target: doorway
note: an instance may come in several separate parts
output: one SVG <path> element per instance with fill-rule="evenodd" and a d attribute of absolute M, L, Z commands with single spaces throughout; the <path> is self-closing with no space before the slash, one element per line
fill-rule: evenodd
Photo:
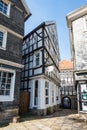
<path fill-rule="evenodd" d="M 67 109 L 71 109 L 71 99 L 68 97 L 64 97 L 62 100 L 62 104 L 63 108 Z"/>

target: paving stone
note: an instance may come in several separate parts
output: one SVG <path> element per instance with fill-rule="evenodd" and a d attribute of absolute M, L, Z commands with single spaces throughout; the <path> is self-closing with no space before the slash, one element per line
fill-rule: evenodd
<path fill-rule="evenodd" d="M 10 125 L 7 127 L 3 128 L 3 130 L 17 130 L 15 126 L 10 126 Z"/>
<path fill-rule="evenodd" d="M 38 126 L 33 125 L 35 124 L 27 123 L 26 122 L 22 124 L 25 126 L 26 130 L 42 130 L 37 127 Z"/>
<path fill-rule="evenodd" d="M 68 126 L 66 126 L 68 127 L 64 126 L 60 129 L 63 130 L 72 130 L 72 128 Z"/>
<path fill-rule="evenodd" d="M 11 126 L 15 128 L 17 129 L 15 130 L 26 130 L 26 127 L 21 123 L 14 123 L 9 126 Z M 13 129 L 12 128 L 12 130 L 13 130 Z"/>
<path fill-rule="evenodd" d="M 0 128 L 0 130 L 3 130 L 3 128 Z"/>
<path fill-rule="evenodd" d="M 86 123 L 79 120 L 79 117 L 75 110 L 67 110 L 63 109 L 65 110 L 59 111 L 55 113 L 51 116 L 40 118 L 42 119 L 38 118 L 40 119 L 37 118 L 37 119 L 33 117 L 33 121 L 32 119 L 27 117 L 27 122 L 25 117 L 25 120 L 23 117 L 23 122 L 15 123 L 16 124 L 12 123 L 8 126 L 3 128 L 4 129 L 0 128 L 0 130 L 87 130 L 87 125 Z M 74 117 L 75 119 L 75 120 L 73 119 Z"/>
<path fill-rule="evenodd" d="M 50 130 L 52 129 L 42 124 L 37 124 L 36 126 L 42 130 Z"/>

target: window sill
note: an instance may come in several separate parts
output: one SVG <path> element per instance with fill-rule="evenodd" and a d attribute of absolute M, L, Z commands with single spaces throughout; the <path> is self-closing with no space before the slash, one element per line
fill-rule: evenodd
<path fill-rule="evenodd" d="M 0 47 L 0 49 L 5 50 L 6 50 L 6 48 Z"/>
<path fill-rule="evenodd" d="M 4 13 L 0 11 L 0 13 L 9 18 L 10 18 L 10 16 L 6 14 L 4 14 Z"/>
<path fill-rule="evenodd" d="M 79 112 L 84 114 L 85 112 L 87 115 L 87 111 L 79 111 Z"/>
<path fill-rule="evenodd" d="M 33 66 L 33 68 L 38 68 L 42 65 L 36 65 L 38 66 Z"/>
<path fill-rule="evenodd" d="M 12 97 L 8 96 L 0 96 L 0 102 L 6 102 L 10 101 L 11 103 L 14 99 Z"/>

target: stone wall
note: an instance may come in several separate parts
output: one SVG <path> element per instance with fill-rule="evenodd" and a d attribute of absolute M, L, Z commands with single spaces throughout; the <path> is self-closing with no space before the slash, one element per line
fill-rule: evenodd
<path fill-rule="evenodd" d="M 77 109 L 77 99 L 76 95 L 73 95 L 69 96 L 71 95 L 67 96 L 63 96 L 62 94 L 61 99 L 61 103 L 62 103 L 62 99 L 65 97 L 69 97 L 71 100 L 71 109 Z M 61 104 L 61 105 L 62 105 L 63 104 Z"/>
<path fill-rule="evenodd" d="M 33 115 L 34 114 L 35 116 L 35 114 L 40 116 L 49 115 L 57 111 L 58 111 L 58 110 L 60 107 L 59 103 L 58 105 L 57 105 L 50 107 L 49 107 L 45 109 L 29 109 L 29 113 Z"/>

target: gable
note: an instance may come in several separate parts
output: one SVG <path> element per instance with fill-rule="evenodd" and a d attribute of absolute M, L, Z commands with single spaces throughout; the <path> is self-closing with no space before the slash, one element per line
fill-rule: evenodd
<path fill-rule="evenodd" d="M 9 0 L 14 4 L 20 9 L 24 12 L 25 18 L 26 21 L 27 19 L 31 14 L 31 13 L 28 6 L 27 5 L 25 0 Z"/>
<path fill-rule="evenodd" d="M 26 11 L 26 18 L 30 16 L 31 14 L 31 13 L 28 6 L 27 5 L 25 0 L 21 0 L 22 3 Z"/>

